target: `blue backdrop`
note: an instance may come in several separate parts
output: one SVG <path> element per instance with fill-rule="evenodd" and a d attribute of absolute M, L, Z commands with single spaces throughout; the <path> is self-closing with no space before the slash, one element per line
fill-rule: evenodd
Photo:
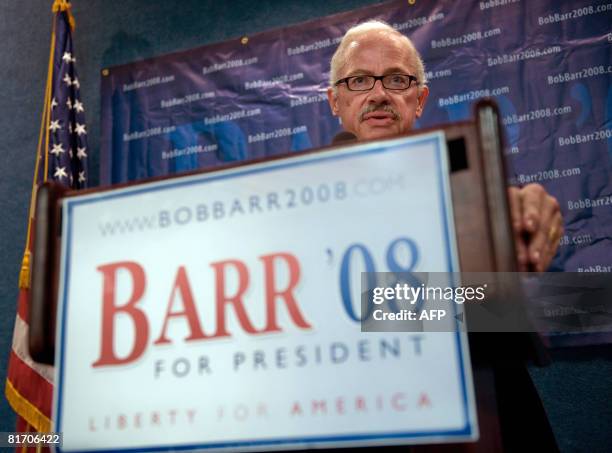
<path fill-rule="evenodd" d="M 554 267 L 575 271 L 612 270 L 612 189 L 610 178 L 612 147 L 612 37 L 609 26 L 612 20 L 612 3 L 587 1 L 561 2 L 551 0 L 536 2 L 502 0 L 418 2 L 413 6 L 405 1 L 394 1 L 297 25 L 104 70 L 102 80 L 101 182 L 105 184 L 129 181 L 176 172 L 326 145 L 341 127 L 330 113 L 325 93 L 328 83 L 329 61 L 342 35 L 351 26 L 366 19 L 381 18 L 411 38 L 424 57 L 431 93 L 424 115 L 416 126 L 426 126 L 469 118 L 474 100 L 488 95 L 500 104 L 508 144 L 507 153 L 514 169 L 514 184 L 541 183 L 560 200 L 567 229 Z"/>

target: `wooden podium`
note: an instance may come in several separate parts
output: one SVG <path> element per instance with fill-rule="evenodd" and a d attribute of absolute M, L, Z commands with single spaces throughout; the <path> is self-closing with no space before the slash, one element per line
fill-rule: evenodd
<path fill-rule="evenodd" d="M 506 177 L 498 109 L 491 101 L 482 101 L 476 107 L 474 121 L 456 123 L 412 134 L 441 130 L 445 135 L 449 153 L 451 172 L 450 177 L 461 272 L 516 272 L 517 268 L 507 195 Z M 116 188 L 89 189 L 85 191 L 66 191 L 56 185 L 43 185 L 38 192 L 37 201 L 30 310 L 30 352 L 33 358 L 42 363 L 53 364 L 55 351 L 55 338 L 58 285 L 59 254 L 61 241 L 61 200 L 86 194 L 111 191 Z M 495 382 L 495 369 L 500 362 L 522 368 L 524 360 L 538 355 L 539 347 L 536 338 L 525 334 L 490 334 L 470 334 L 470 347 L 480 435 L 480 440 L 470 443 L 410 446 L 408 451 L 447 451 L 486 452 L 505 451 L 498 404 L 499 400 Z M 311 150 L 307 153 L 324 153 L 334 147 Z M 253 164 L 249 162 L 223 168 L 230 168 Z M 285 159 L 291 156 L 280 156 L 272 159 Z M 218 170 L 205 170 L 199 173 L 214 172 Z"/>

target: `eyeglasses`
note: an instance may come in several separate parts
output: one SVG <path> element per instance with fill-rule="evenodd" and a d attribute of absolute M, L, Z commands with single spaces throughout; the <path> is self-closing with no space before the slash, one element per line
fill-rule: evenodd
<path fill-rule="evenodd" d="M 381 80 L 383 87 L 390 90 L 408 90 L 413 82 L 418 83 L 417 77 L 406 74 L 389 74 L 387 75 L 378 76 L 368 75 L 360 75 L 347 77 L 339 80 L 333 85 L 337 86 L 345 82 L 348 89 L 352 91 L 368 91 L 373 88 L 377 80 Z"/>

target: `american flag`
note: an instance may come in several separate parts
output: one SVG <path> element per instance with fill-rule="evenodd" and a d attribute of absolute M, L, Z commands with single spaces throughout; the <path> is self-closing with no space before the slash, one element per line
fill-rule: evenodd
<path fill-rule="evenodd" d="M 52 8 L 54 16 L 48 78 L 45 93 L 45 106 L 42 118 L 32 193 L 44 181 L 52 180 L 74 189 L 84 188 L 87 184 L 87 131 L 84 118 L 85 110 L 80 98 L 80 84 L 75 68 L 76 59 L 74 55 L 71 31 L 74 23 L 70 10 L 70 3 L 65 0 L 55 0 Z M 5 390 L 6 397 L 18 416 L 16 431 L 25 432 L 49 432 L 51 428 L 51 411 L 53 388 L 53 368 L 32 361 L 28 348 L 28 328 L 29 254 L 32 243 L 29 225 L 21 277 L 18 306 Z M 33 214 L 31 205 L 29 222 L 31 226 Z"/>
<path fill-rule="evenodd" d="M 77 189 L 85 187 L 87 180 L 86 168 L 87 156 L 87 133 L 84 115 L 85 110 L 80 98 L 80 84 L 75 67 L 76 58 L 74 56 L 70 26 L 67 11 L 61 11 L 56 14 L 55 47 L 53 66 L 52 90 L 49 108 L 49 118 L 48 133 L 49 131 L 47 177 L 72 188 Z"/>

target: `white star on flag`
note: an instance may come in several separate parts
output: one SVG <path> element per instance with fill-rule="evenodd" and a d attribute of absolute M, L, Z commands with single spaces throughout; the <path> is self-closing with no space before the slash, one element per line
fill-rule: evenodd
<path fill-rule="evenodd" d="M 69 63 L 72 59 L 71 53 L 69 52 L 65 52 L 63 55 L 62 60 Z"/>
<path fill-rule="evenodd" d="M 70 109 L 72 109 L 73 105 L 72 106 L 72 102 L 70 98 L 67 98 L 66 103 L 67 107 Z"/>
<path fill-rule="evenodd" d="M 84 112 L 84 108 L 82 103 L 78 100 L 76 100 L 74 104 L 74 109 L 78 112 Z"/>
<path fill-rule="evenodd" d="M 80 124 L 77 122 L 76 124 L 75 131 L 79 136 L 83 134 L 86 134 L 85 126 L 84 124 Z"/>
<path fill-rule="evenodd" d="M 86 152 L 86 148 L 84 147 L 78 147 L 77 152 L 77 156 L 79 159 L 86 158 L 87 156 Z"/>
<path fill-rule="evenodd" d="M 53 97 L 51 103 L 51 107 L 52 109 L 56 107 L 58 104 L 56 100 L 55 101 L 55 97 Z"/>
<path fill-rule="evenodd" d="M 53 120 L 55 121 L 51 121 L 49 128 L 52 132 L 54 132 L 58 130 L 61 130 L 62 128 L 59 123 L 59 120 Z"/>
<path fill-rule="evenodd" d="M 56 143 L 58 144 L 53 144 L 53 148 L 50 152 L 50 153 L 55 155 L 58 156 L 65 151 L 61 143 Z"/>
<path fill-rule="evenodd" d="M 68 86 L 72 85 L 72 81 L 69 75 L 67 74 L 66 74 L 63 79 L 63 80 L 66 84 Z"/>
<path fill-rule="evenodd" d="M 85 175 L 85 171 L 81 171 L 79 172 L 78 181 L 81 182 L 85 182 L 86 180 Z"/>
<path fill-rule="evenodd" d="M 78 79 L 78 78 L 75 77 L 72 82 L 72 83 L 78 90 L 80 87 L 80 83 Z"/>
<path fill-rule="evenodd" d="M 61 179 L 68 176 L 65 170 L 65 167 L 56 167 L 54 175 L 55 178 Z"/>

